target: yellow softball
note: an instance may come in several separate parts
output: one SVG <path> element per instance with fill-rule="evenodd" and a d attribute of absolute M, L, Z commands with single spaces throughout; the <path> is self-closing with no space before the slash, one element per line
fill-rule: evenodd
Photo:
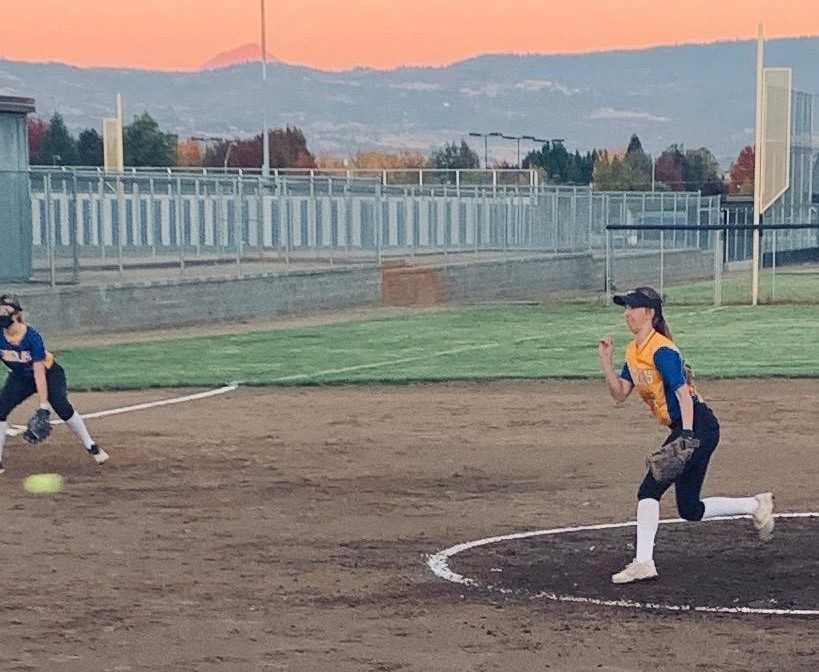
<path fill-rule="evenodd" d="M 27 477 L 23 482 L 23 487 L 27 493 L 40 495 L 43 494 L 54 494 L 62 490 L 63 484 L 63 479 L 61 475 L 54 473 L 46 473 L 42 474 L 34 474 Z"/>

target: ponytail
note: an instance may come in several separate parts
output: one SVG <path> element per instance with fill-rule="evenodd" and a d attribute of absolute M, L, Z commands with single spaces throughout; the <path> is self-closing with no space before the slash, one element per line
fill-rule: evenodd
<path fill-rule="evenodd" d="M 662 309 L 656 308 L 652 322 L 653 329 L 667 338 L 673 340 L 670 328 L 662 313 Z"/>

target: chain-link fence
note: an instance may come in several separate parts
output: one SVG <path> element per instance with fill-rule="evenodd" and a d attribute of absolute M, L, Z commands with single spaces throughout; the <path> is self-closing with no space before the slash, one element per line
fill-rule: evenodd
<path fill-rule="evenodd" d="M 413 257 L 420 261 L 476 260 L 507 255 L 592 253 L 601 257 L 605 251 L 606 226 L 621 224 L 703 224 L 719 218 L 719 200 L 694 193 L 600 193 L 581 187 L 498 185 L 383 185 L 380 180 L 336 178 L 331 176 L 262 178 L 234 175 L 201 176 L 178 173 L 143 173 L 109 174 L 85 171 L 39 170 L 29 173 L 32 204 L 35 277 L 55 283 L 76 282 L 93 274 L 118 273 L 131 279 L 155 279 L 186 274 L 228 275 L 322 269 L 334 264 L 380 264 L 388 257 Z"/>
<path fill-rule="evenodd" d="M 659 290 L 670 304 L 709 305 L 749 305 L 752 300 L 751 260 L 744 247 L 756 228 L 751 224 L 719 224 L 696 227 L 646 227 L 612 226 L 609 230 L 610 242 L 606 259 L 606 295 L 609 302 L 614 292 L 636 286 L 653 286 Z M 764 303 L 819 304 L 819 223 L 808 224 L 771 224 L 762 226 L 760 279 L 758 301 Z"/>

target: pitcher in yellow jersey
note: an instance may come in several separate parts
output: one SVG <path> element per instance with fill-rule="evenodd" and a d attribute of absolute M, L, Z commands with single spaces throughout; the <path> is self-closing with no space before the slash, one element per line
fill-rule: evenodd
<path fill-rule="evenodd" d="M 624 307 L 626 324 L 635 337 L 625 350 L 625 363 L 618 374 L 613 365 L 613 343 L 611 337 L 601 339 L 598 348 L 601 367 L 611 396 L 618 402 L 623 402 L 635 389 L 658 421 L 670 430 L 666 443 L 682 435 L 698 439 L 700 444 L 686 465 L 685 470 L 675 481 L 657 482 L 649 470 L 638 490 L 636 553 L 633 560 L 620 572 L 612 576 L 612 581 L 617 584 L 657 578 L 658 574 L 653 559 L 654 542 L 659 523 L 661 497 L 673 483 L 675 489 L 678 511 L 683 519 L 695 521 L 721 516 L 750 514 L 762 540 L 771 539 L 774 524 L 772 492 L 741 498 L 712 497 L 701 499 L 700 494 L 710 459 L 719 442 L 719 423 L 713 412 L 698 395 L 693 386 L 681 353 L 673 341 L 670 329 L 664 317 L 662 297 L 650 287 L 641 287 L 614 298 L 616 304 Z"/>

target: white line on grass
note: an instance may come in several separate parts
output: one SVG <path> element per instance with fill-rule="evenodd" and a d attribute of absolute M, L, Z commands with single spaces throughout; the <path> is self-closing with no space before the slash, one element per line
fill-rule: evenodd
<path fill-rule="evenodd" d="M 273 383 L 310 379 L 324 376 L 383 367 L 388 366 L 432 359 L 465 352 L 491 349 L 502 346 L 501 343 L 492 342 L 486 344 L 466 346 L 444 351 L 439 351 L 427 354 L 378 362 L 324 370 L 308 373 L 290 375 L 272 379 Z"/>
<path fill-rule="evenodd" d="M 354 372 L 428 360 L 435 358 L 458 354 L 465 352 L 485 350 L 501 347 L 503 343 L 492 342 L 484 344 L 467 346 L 415 356 L 400 358 L 372 363 L 322 370 L 314 372 L 289 375 L 271 379 L 270 383 L 292 382 L 302 380 L 308 380 L 325 376 Z M 563 334 L 537 335 L 516 339 L 511 343 L 516 344 L 547 339 L 562 339 L 576 336 L 581 333 L 601 332 L 599 327 L 590 325 L 586 327 L 580 327 Z M 722 306 L 709 309 L 682 313 L 678 313 L 676 317 L 684 317 L 722 310 Z"/>

